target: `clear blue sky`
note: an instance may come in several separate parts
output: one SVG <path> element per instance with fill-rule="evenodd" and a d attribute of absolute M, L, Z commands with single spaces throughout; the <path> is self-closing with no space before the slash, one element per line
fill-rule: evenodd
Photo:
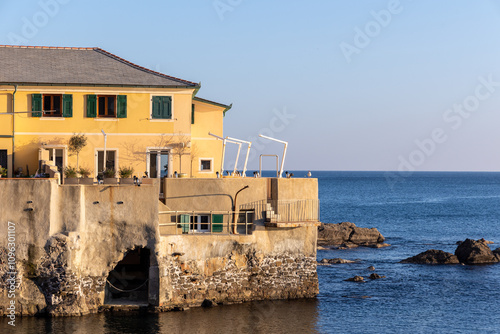
<path fill-rule="evenodd" d="M 246 139 L 265 133 L 290 142 L 285 169 L 336 170 L 447 170 L 500 171 L 500 47 L 500 2 L 492 0 L 353 1 L 349 0 L 296 1 L 292 0 L 270 1 L 257 0 L 123 1 L 32 0 L 26 1 L 4 1 L 0 3 L 0 43 L 57 46 L 97 46 L 138 64 L 181 78 L 203 83 L 198 96 L 224 103 L 233 103 L 233 108 L 225 117 L 225 135 Z M 259 153 L 281 153 L 282 145 L 257 143 Z M 258 168 L 258 159 L 253 157 L 250 168 Z M 32 23 L 37 30 L 27 28 Z"/>

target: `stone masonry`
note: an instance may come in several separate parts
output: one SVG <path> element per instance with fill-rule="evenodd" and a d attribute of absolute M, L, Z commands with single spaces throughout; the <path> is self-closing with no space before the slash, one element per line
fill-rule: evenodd
<path fill-rule="evenodd" d="M 163 305 L 169 307 L 199 306 L 206 300 L 219 304 L 236 303 L 254 300 L 312 298 L 318 294 L 318 282 L 316 268 L 316 259 L 312 257 L 300 256 L 289 254 L 266 255 L 253 249 L 243 253 L 233 252 L 227 257 L 212 258 L 205 261 L 201 266 L 195 261 L 184 261 L 180 255 L 168 256 L 163 259 L 164 267 L 164 277 L 170 282 L 169 289 L 165 291 L 168 295 L 168 302 Z"/>

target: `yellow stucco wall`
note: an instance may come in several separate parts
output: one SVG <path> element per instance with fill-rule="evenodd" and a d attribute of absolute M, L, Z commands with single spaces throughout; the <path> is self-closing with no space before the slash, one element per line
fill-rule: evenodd
<path fill-rule="evenodd" d="M 210 132 L 218 136 L 223 137 L 223 112 L 224 108 L 207 103 L 198 101 L 193 101 L 195 108 L 194 124 L 192 126 L 192 153 L 192 175 L 198 177 L 216 177 L 216 172 L 221 170 L 222 148 L 222 142 L 214 137 L 207 134 Z M 200 171 L 201 159 L 212 159 L 211 171 Z"/>
<path fill-rule="evenodd" d="M 15 170 L 21 167 L 25 175 L 27 166 L 30 174 L 34 174 L 38 167 L 39 153 L 40 147 L 64 149 L 64 166 L 76 166 L 76 156 L 71 156 L 67 149 L 68 141 L 73 134 L 85 134 L 89 144 L 79 153 L 79 166 L 90 168 L 95 176 L 97 172 L 97 150 L 104 150 L 104 138 L 101 129 L 107 134 L 106 150 L 116 150 L 117 154 L 115 165 L 117 170 L 121 167 L 133 167 L 137 176 L 142 176 L 148 169 L 149 155 L 145 152 L 156 149 L 170 150 L 169 163 L 169 175 L 176 171 L 192 177 L 214 177 L 221 160 L 221 143 L 208 136 L 209 131 L 222 136 L 223 107 L 192 101 L 193 89 L 182 88 L 176 89 L 107 87 L 67 87 L 39 86 L 33 87 L 19 86 L 15 98 Z M 73 98 L 73 116 L 65 118 L 41 117 L 33 117 L 29 114 L 18 112 L 32 111 L 31 100 L 32 94 L 71 94 Z M 103 95 L 127 95 L 127 118 L 87 118 L 86 113 L 86 98 L 88 94 Z M 172 96 L 172 120 L 159 120 L 151 118 L 153 96 Z M 12 112 L 12 95 L 14 88 L 10 86 L 0 86 L 0 112 Z M 0 135 L 12 135 L 12 115 L 0 115 Z M 199 158 L 213 158 L 212 172 L 200 173 Z M 0 149 L 7 149 L 10 162 L 12 142 L 12 138 L 0 138 Z M 191 124 L 192 103 L 196 103 L 195 124 Z M 9 177 L 12 169 L 9 165 Z"/>

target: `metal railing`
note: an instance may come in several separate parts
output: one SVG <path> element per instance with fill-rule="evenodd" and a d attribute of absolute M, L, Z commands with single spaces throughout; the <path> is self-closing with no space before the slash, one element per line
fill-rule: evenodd
<path fill-rule="evenodd" d="M 319 200 L 315 199 L 307 199 L 303 200 L 264 200 L 240 205 L 240 210 L 255 210 L 255 219 L 264 219 L 269 222 L 297 222 L 320 221 L 320 211 Z"/>
<path fill-rule="evenodd" d="M 277 214 L 277 221 L 282 222 L 294 222 L 319 221 L 319 200 L 310 199 L 308 200 L 270 200 L 272 206 L 275 210 L 275 214 Z"/>
<path fill-rule="evenodd" d="M 168 215 L 170 223 L 160 223 L 160 235 L 167 235 L 194 234 L 201 235 L 205 234 L 216 235 L 242 234 L 247 235 L 252 233 L 253 223 L 255 214 L 253 210 L 244 210 L 239 212 L 231 211 L 160 211 L 158 215 Z M 236 223 L 234 221 L 236 217 Z"/>

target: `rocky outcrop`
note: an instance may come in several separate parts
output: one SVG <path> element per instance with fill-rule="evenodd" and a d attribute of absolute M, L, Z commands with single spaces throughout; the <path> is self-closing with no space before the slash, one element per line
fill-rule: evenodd
<path fill-rule="evenodd" d="M 463 242 L 459 242 L 454 254 L 449 253 L 439 250 L 432 249 L 401 261 L 400 263 L 431 264 L 456 264 L 460 263 L 465 264 L 487 264 L 500 262 L 500 247 L 493 251 L 487 246 L 488 242 L 484 238 L 477 240 L 467 239 Z"/>
<path fill-rule="evenodd" d="M 343 248 L 352 248 L 360 246 L 377 247 L 381 245 L 388 245 L 382 243 L 386 240 L 376 228 L 361 228 L 350 222 L 343 222 L 339 224 L 321 224 L 318 228 L 318 246 L 326 246 L 339 245 Z"/>
<path fill-rule="evenodd" d="M 478 240 L 467 239 L 459 245 L 455 251 L 455 254 L 460 262 L 466 264 L 478 264 L 495 263 L 500 261 L 500 254 L 492 252 L 488 245 L 482 239 Z"/>
<path fill-rule="evenodd" d="M 458 257 L 450 253 L 439 250 L 431 249 L 414 256 L 401 261 L 400 263 L 428 264 L 459 264 Z"/>
<path fill-rule="evenodd" d="M 318 263 L 323 264 L 341 264 L 356 263 L 357 261 L 342 259 L 340 258 L 328 259 L 324 258 L 326 259 L 323 259 Z"/>

